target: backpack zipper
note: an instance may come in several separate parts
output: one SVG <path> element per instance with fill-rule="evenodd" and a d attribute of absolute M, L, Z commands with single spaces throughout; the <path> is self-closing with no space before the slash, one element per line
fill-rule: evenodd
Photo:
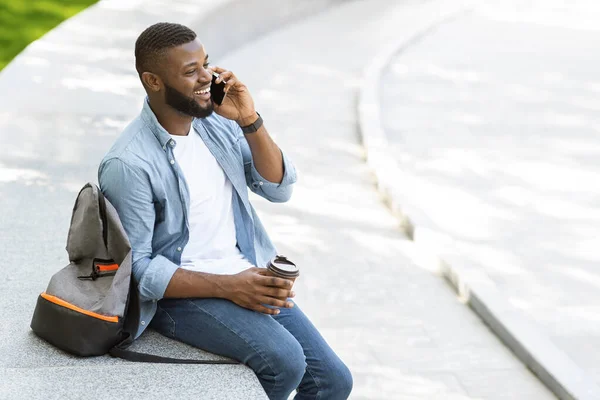
<path fill-rule="evenodd" d="M 95 280 L 100 277 L 114 276 L 119 266 L 113 262 L 115 260 L 93 259 L 92 272 L 89 276 L 78 276 L 78 279 L 83 280 Z M 98 202 L 99 210 L 102 226 L 102 237 L 106 249 L 108 252 L 108 245 L 107 240 L 108 232 L 107 225 L 108 223 L 107 218 L 105 198 L 99 187 L 96 187 L 98 195 Z M 89 187 L 93 190 L 95 186 L 88 184 L 80 191 L 80 195 L 85 188 Z M 77 201 L 74 208 L 75 211 L 77 205 Z"/>
<path fill-rule="evenodd" d="M 83 280 L 95 280 L 102 277 L 114 276 L 120 266 L 113 261 L 115 260 L 109 260 L 97 258 L 93 260 L 92 268 L 92 272 L 90 275 L 78 276 L 78 279 Z"/>
<path fill-rule="evenodd" d="M 55 304 L 66 308 L 76 312 L 108 322 L 115 323 L 119 322 L 119 316 L 108 316 L 100 314 L 87 310 L 81 308 L 75 305 L 57 297 L 45 292 L 41 294 L 41 297 L 50 302 Z"/>

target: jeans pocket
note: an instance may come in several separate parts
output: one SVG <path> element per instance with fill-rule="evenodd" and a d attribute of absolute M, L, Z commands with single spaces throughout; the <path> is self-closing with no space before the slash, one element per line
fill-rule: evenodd
<path fill-rule="evenodd" d="M 166 336 L 173 338 L 175 337 L 175 333 L 176 325 L 175 320 L 170 316 L 168 312 L 159 306 L 158 305 L 156 313 L 152 321 L 151 327 L 160 333 Z"/>

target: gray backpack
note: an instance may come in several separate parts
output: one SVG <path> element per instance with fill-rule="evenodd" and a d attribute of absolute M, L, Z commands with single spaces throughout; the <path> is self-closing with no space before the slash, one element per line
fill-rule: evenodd
<path fill-rule="evenodd" d="M 46 290 L 38 298 L 30 327 L 37 335 L 56 347 L 78 356 L 97 356 L 107 354 L 132 361 L 174 363 L 213 364 L 238 364 L 234 361 L 176 359 L 129 351 L 127 347 L 133 342 L 139 321 L 139 303 L 137 289 L 132 274 L 132 249 L 115 209 L 94 183 L 88 183 L 79 192 L 73 209 L 66 249 L 71 262 L 52 277 Z"/>

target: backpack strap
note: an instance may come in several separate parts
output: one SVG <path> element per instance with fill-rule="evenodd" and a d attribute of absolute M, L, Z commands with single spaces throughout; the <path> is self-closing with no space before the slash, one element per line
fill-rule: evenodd
<path fill-rule="evenodd" d="M 151 354 L 132 351 L 126 349 L 133 343 L 139 319 L 139 309 L 138 292 L 132 276 L 130 283 L 130 290 L 127 305 L 127 316 L 125 319 L 123 332 L 124 334 L 124 339 L 108 351 L 111 356 L 135 362 L 162 363 L 185 364 L 241 364 L 233 360 L 205 360 L 183 359 L 159 356 Z"/>
<path fill-rule="evenodd" d="M 232 360 L 204 360 L 182 359 L 166 357 L 132 351 L 121 348 L 117 345 L 109 351 L 110 356 L 121 358 L 130 361 L 137 362 L 160 363 L 189 364 L 240 364 L 239 362 Z"/>
<path fill-rule="evenodd" d="M 99 211 L 102 223 L 102 233 L 104 245 L 108 250 L 108 225 L 107 218 L 106 203 L 105 196 L 99 188 L 96 188 L 98 193 Z"/>

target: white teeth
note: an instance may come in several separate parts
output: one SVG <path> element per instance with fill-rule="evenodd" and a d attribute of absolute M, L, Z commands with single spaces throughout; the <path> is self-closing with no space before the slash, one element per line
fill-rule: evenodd
<path fill-rule="evenodd" d="M 210 87 L 202 90 L 197 91 L 193 92 L 198 95 L 203 94 L 209 93 L 210 91 Z"/>

